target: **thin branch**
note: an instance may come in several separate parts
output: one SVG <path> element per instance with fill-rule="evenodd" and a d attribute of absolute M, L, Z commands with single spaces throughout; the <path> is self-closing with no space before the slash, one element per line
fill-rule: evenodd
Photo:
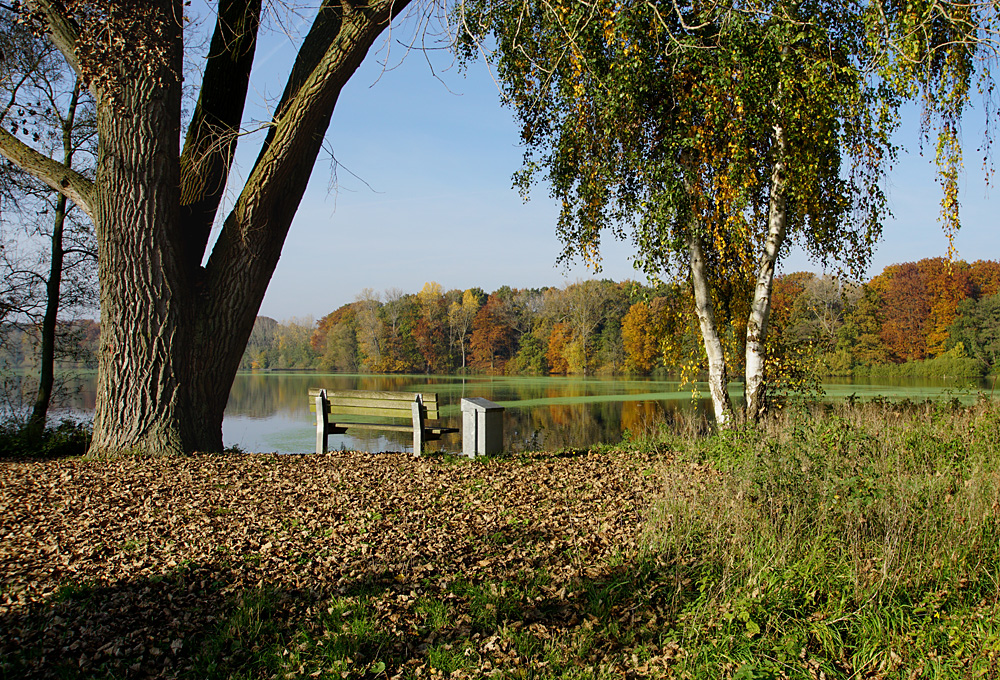
<path fill-rule="evenodd" d="M 79 38 L 79 31 L 75 23 L 66 13 L 61 2 L 48 0 L 34 0 L 29 4 L 36 8 L 43 14 L 51 41 L 56 46 L 79 77 L 84 77 L 76 53 L 76 49 Z"/>

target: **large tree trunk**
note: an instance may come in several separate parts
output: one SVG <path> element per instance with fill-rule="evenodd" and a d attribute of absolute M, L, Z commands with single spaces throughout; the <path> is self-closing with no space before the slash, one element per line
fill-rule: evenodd
<path fill-rule="evenodd" d="M 257 161 L 203 268 L 201 264 L 234 153 L 253 56 L 260 9 L 260 1 L 221 0 L 215 34 L 183 156 L 179 150 L 182 3 L 178 0 L 109 1 L 100 17 L 57 3 L 34 1 L 51 37 L 78 74 L 88 80 L 96 101 L 100 153 L 94 182 L 31 149 L 13 135 L 0 128 L 0 152 L 76 202 L 94 219 L 97 235 L 102 328 L 92 456 L 132 451 L 155 454 L 221 449 L 221 423 L 230 388 L 289 227 L 305 189 L 340 92 L 373 43 L 410 0 L 324 0 L 299 51 Z"/>
<path fill-rule="evenodd" d="M 191 290 L 190 272 L 184 267 L 180 219 L 179 127 L 181 98 L 180 80 L 182 45 L 180 24 L 171 20 L 175 8 L 169 0 L 147 4 L 146 13 L 122 11 L 133 22 L 143 18 L 165 29 L 148 48 L 156 51 L 157 60 L 140 50 L 101 70 L 103 78 L 94 84 L 99 142 L 93 209 L 97 237 L 101 329 L 92 455 L 128 451 L 157 454 L 193 450 L 203 443 L 186 436 L 191 418 L 183 398 L 189 371 Z M 126 30 L 121 24 L 108 30 Z"/>
<path fill-rule="evenodd" d="M 771 302 L 771 295 L 776 264 L 786 233 L 786 200 L 785 177 L 786 138 L 784 128 L 778 124 L 774 129 L 774 157 L 772 165 L 767 235 L 763 252 L 759 261 L 754 296 L 747 326 L 745 373 L 746 397 L 745 413 L 748 422 L 757 422 L 766 415 L 767 407 L 765 369 L 766 355 L 766 343 Z"/>
<path fill-rule="evenodd" d="M 690 233 L 689 240 L 690 269 L 696 309 L 708 363 L 708 381 L 717 425 L 721 428 L 729 426 L 733 420 L 733 410 L 728 391 L 728 379 L 724 351 L 717 328 L 713 302 L 711 298 L 701 240 L 696 234 Z"/>

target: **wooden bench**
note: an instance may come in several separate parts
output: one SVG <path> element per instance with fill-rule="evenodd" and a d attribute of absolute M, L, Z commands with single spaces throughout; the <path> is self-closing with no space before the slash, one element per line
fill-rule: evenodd
<path fill-rule="evenodd" d="M 313 387 L 309 390 L 310 410 L 316 413 L 316 453 L 327 453 L 327 435 L 340 434 L 350 429 L 364 429 L 403 432 L 412 432 L 414 455 L 420 455 L 425 441 L 438 440 L 443 434 L 458 432 L 459 428 L 441 427 L 435 424 L 439 417 L 437 393 L 425 393 L 372 391 L 330 391 Z M 341 420 L 342 416 L 362 416 L 382 419 L 409 420 L 407 424 L 388 422 L 360 422 Z"/>

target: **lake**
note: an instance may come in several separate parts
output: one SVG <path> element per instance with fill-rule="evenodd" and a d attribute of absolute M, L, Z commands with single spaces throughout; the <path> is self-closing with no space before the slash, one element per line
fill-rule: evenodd
<path fill-rule="evenodd" d="M 315 450 L 315 415 L 310 413 L 307 392 L 311 388 L 436 392 L 442 405 L 442 424 L 461 427 L 460 398 L 483 397 L 504 406 L 504 438 L 506 449 L 515 451 L 585 447 L 601 442 L 618 443 L 626 431 L 639 435 L 679 415 L 707 419 L 712 411 L 706 385 L 699 384 L 704 398 L 693 399 L 690 385 L 683 387 L 678 381 L 640 377 L 537 377 L 319 374 L 314 372 L 258 372 L 238 374 L 234 383 L 223 424 L 224 444 L 252 452 L 302 453 Z M 863 401 L 878 396 L 916 401 L 957 398 L 971 403 L 980 391 L 992 393 L 993 380 L 978 382 L 912 378 L 884 379 L 830 379 L 824 385 L 827 400 L 839 400 L 854 395 Z M 411 451 L 411 435 L 362 431 L 358 434 L 330 435 L 328 447 L 374 451 Z M 77 414 L 92 412 L 94 403 L 94 375 L 80 376 L 70 408 Z M 460 452 L 462 445 L 460 433 L 429 443 L 428 451 Z M 742 402 L 742 384 L 734 383 L 730 392 L 735 402 Z"/>

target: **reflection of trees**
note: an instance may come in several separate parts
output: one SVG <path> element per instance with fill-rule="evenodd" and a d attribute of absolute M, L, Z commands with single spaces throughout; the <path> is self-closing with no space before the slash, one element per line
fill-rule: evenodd
<path fill-rule="evenodd" d="M 626 428 L 637 437 L 656 430 L 660 423 L 672 421 L 677 413 L 693 411 L 690 400 L 594 401 L 594 396 L 623 394 L 633 389 L 646 389 L 651 385 L 640 381 L 637 388 L 620 381 L 543 379 L 458 380 L 454 382 L 442 376 L 338 375 L 256 373 L 237 375 L 227 409 L 227 415 L 265 418 L 282 415 L 290 419 L 310 420 L 307 389 L 318 386 L 333 390 L 375 390 L 386 391 L 417 390 L 427 384 L 427 391 L 437 392 L 443 412 L 442 425 L 461 428 L 460 400 L 462 396 L 482 396 L 502 403 L 578 399 L 580 403 L 528 405 L 522 408 L 512 405 L 505 412 L 505 442 L 507 450 L 582 448 L 601 442 L 618 442 Z M 356 431 L 330 441 L 330 447 L 374 451 L 411 449 L 413 437 L 406 433 Z M 429 450 L 460 451 L 462 444 L 460 435 L 453 435 L 439 442 L 432 442 Z"/>
<path fill-rule="evenodd" d="M 660 423 L 664 422 L 664 410 L 660 402 L 644 401 L 636 401 L 632 402 L 624 402 L 622 406 L 621 423 L 621 430 L 630 432 L 633 436 L 642 436 L 654 432 Z"/>
<path fill-rule="evenodd" d="M 308 412 L 309 406 L 307 393 L 309 388 L 320 387 L 330 390 L 356 390 L 401 391 L 413 389 L 420 382 L 412 377 L 387 375 L 368 375 L 362 376 L 309 374 L 254 373 L 237 375 L 232 388 L 226 410 L 226 415 L 265 418 L 280 414 L 292 416 Z"/>
<path fill-rule="evenodd" d="M 512 451 L 541 449 L 552 450 L 563 448 L 586 448 L 599 443 L 616 443 L 621 441 L 623 432 L 627 430 L 637 437 L 655 434 L 662 425 L 672 430 L 690 423 L 700 424 L 711 410 L 710 400 L 702 399 L 693 403 L 689 400 L 587 402 L 576 404 L 556 404 L 524 409 L 510 408 L 505 411 L 505 446 Z"/>

